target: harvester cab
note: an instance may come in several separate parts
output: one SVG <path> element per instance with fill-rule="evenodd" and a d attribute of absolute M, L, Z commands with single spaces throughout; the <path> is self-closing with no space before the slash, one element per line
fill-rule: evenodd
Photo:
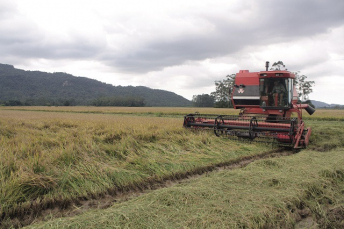
<path fill-rule="evenodd" d="M 275 108 L 280 109 L 285 109 L 292 108 L 292 98 L 293 94 L 292 87 L 294 79 L 290 78 L 283 78 L 267 77 L 268 73 L 261 73 L 259 80 L 260 102 L 260 107 L 267 109 L 271 109 Z M 274 74 L 280 75 L 281 73 Z"/>
<path fill-rule="evenodd" d="M 256 72 L 250 72 L 247 70 L 241 70 L 236 75 L 231 97 L 234 109 L 241 109 L 239 116 L 227 115 L 211 115 L 191 114 L 184 116 L 184 127 L 198 129 L 213 129 L 216 136 L 225 135 L 231 138 L 240 139 L 247 139 L 251 141 L 270 142 L 277 143 L 280 145 L 289 146 L 295 148 L 304 148 L 308 145 L 311 128 L 306 128 L 302 118 L 302 109 L 304 109 L 311 115 L 315 110 L 307 104 L 298 104 L 298 95 L 294 84 L 295 80 L 295 75 L 287 70 L 268 71 L 268 63 L 267 61 L 266 71 Z"/>

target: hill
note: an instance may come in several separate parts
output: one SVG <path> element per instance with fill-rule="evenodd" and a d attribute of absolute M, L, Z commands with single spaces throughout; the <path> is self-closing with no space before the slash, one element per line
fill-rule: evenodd
<path fill-rule="evenodd" d="M 312 104 L 317 108 L 339 108 L 344 107 L 344 105 L 334 104 L 329 104 L 324 102 L 313 100 L 311 100 Z"/>
<path fill-rule="evenodd" d="M 0 64 L 0 100 L 2 104 L 17 105 L 109 105 L 140 106 L 190 106 L 191 102 L 183 97 L 172 92 L 150 88 L 142 86 L 115 86 L 84 77 L 77 77 L 70 74 L 60 72 L 52 73 L 37 71 L 27 71 L 15 68 L 12 65 Z"/>

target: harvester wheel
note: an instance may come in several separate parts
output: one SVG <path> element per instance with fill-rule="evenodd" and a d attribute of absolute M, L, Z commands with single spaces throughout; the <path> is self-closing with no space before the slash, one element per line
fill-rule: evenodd
<path fill-rule="evenodd" d="M 252 141 L 256 136 L 255 135 L 254 128 L 257 127 L 258 127 L 258 122 L 256 118 L 257 117 L 253 117 L 250 121 L 249 132 L 249 136 Z"/>
<path fill-rule="evenodd" d="M 224 134 L 225 130 L 220 128 L 219 127 L 220 124 L 224 124 L 224 121 L 222 116 L 221 115 L 219 116 L 216 118 L 215 117 L 214 128 L 214 133 L 218 138 L 219 136 Z"/>

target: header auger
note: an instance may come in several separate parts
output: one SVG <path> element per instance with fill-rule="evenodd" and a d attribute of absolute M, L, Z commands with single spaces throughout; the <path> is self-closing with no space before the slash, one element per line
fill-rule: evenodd
<path fill-rule="evenodd" d="M 202 129 L 212 129 L 217 136 L 225 135 L 231 138 L 240 139 L 246 139 L 251 141 L 270 142 L 275 142 L 283 146 L 287 146 L 295 148 L 304 148 L 308 145 L 311 132 L 311 128 L 306 128 L 305 124 L 302 120 L 302 109 L 304 109 L 311 115 L 316 111 L 307 104 L 298 104 L 298 95 L 294 84 L 295 78 L 294 74 L 286 70 L 268 71 L 268 61 L 266 67 L 266 71 L 256 72 L 250 72 L 247 70 L 241 70 L 236 75 L 234 85 L 231 96 L 232 104 L 235 109 L 241 109 L 239 116 L 227 115 L 202 115 L 197 113 L 191 114 L 185 116 L 183 126 L 187 128 Z"/>

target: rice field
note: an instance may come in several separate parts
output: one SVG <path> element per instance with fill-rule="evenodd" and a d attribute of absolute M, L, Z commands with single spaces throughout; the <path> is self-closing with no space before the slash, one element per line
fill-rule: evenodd
<path fill-rule="evenodd" d="M 208 166 L 229 162 L 244 157 L 259 154 L 266 151 L 268 147 L 242 144 L 238 143 L 230 144 L 226 140 L 219 138 L 208 132 L 193 132 L 182 128 L 183 116 L 177 117 L 160 117 L 153 115 L 132 115 L 114 114 L 114 109 L 109 113 L 95 110 L 86 113 L 84 109 L 78 110 L 62 110 L 58 112 L 20 109 L 9 110 L 5 109 L 0 109 L 0 142 L 1 146 L 0 171 L 0 195 L 1 213 L 6 216 L 21 214 L 32 206 L 63 205 L 79 198 L 87 198 L 118 190 L 144 187 L 147 182 L 169 179 L 200 170 Z M 139 113 L 147 111 L 133 110 Z"/>
<path fill-rule="evenodd" d="M 189 174 L 196 174 L 218 165 L 225 165 L 243 158 L 264 154 L 273 148 L 268 145 L 260 145 L 229 141 L 224 138 L 216 138 L 212 132 L 192 131 L 182 128 L 183 116 L 189 113 L 238 114 L 238 110 L 228 109 L 200 108 L 139 108 L 59 107 L 0 107 L 0 114 L 0 192 L 0 200 L 2 220 L 2 227 L 14 226 L 18 227 L 22 225 L 20 220 L 14 224 L 10 219 L 36 208 L 36 212 L 50 206 L 63 207 L 81 199 L 91 199 L 97 196 L 122 191 L 146 189 L 148 184 L 185 177 Z M 340 110 L 317 110 L 313 116 L 304 115 L 307 126 L 312 126 L 313 130 L 309 151 L 313 152 L 342 152 L 344 147 L 343 128 L 344 111 Z M 204 220 L 195 224 L 186 222 L 192 219 L 179 215 L 184 223 L 170 224 L 174 227 L 213 227 Z M 247 226 L 259 227 L 260 224 L 270 225 L 273 220 L 263 221 L 258 220 L 255 225 L 253 215 L 247 223 L 235 222 L 236 227 Z M 150 218 L 143 217 L 141 222 L 136 224 L 118 224 L 119 227 L 133 227 L 137 228 Z M 199 205 L 200 200 L 194 199 L 194 211 L 199 208 L 205 208 L 214 197 L 209 197 L 203 207 Z M 144 224 L 145 227 L 168 226 L 170 219 L 166 218 L 164 224 Z M 130 209 L 149 204 L 144 202 L 137 206 L 133 202 L 123 204 Z M 264 170 L 256 171 L 257 179 L 264 174 Z M 268 206 L 265 215 L 277 209 Z M 200 181 L 190 186 L 195 187 L 209 181 Z M 295 225 L 295 220 L 291 219 L 284 225 Z M 203 186 L 205 194 L 214 192 Z M 338 158 L 332 158 L 340 162 L 342 154 L 338 153 Z M 200 195 L 192 188 L 194 194 L 190 193 L 186 195 Z M 272 191 L 261 189 L 259 194 Z M 181 211 L 181 214 L 195 214 L 195 211 L 190 213 Z M 219 194 L 224 190 L 218 187 Z M 136 213 L 129 218 L 138 217 Z M 212 182 L 210 187 L 217 187 Z M 213 214 L 206 217 L 215 217 Z M 159 205 L 160 200 L 156 200 Z M 99 223 L 95 220 L 95 225 Z"/>
<path fill-rule="evenodd" d="M 38 107 L 27 106 L 29 107 L 1 107 L 0 110 L 35 111 L 47 112 L 70 113 L 79 113 L 110 114 L 120 114 L 127 115 L 144 116 L 167 117 L 165 116 L 174 117 L 179 117 L 188 114 L 197 112 L 201 114 L 207 114 L 230 115 L 238 115 L 240 111 L 235 109 L 227 108 L 206 108 L 184 107 L 85 107 L 81 106 L 67 107 L 50 107 L 44 106 Z M 340 121 L 344 121 L 344 109 L 316 109 L 316 112 L 312 115 L 310 115 L 305 111 L 302 112 L 303 119 L 308 120 L 319 120 Z"/>
<path fill-rule="evenodd" d="M 28 228 L 343 228 L 344 212 L 344 204 L 343 192 L 344 188 L 343 151 L 336 150 L 329 152 L 331 156 L 316 152 L 307 150 L 288 157 L 268 159 L 254 162 L 242 169 L 230 170 L 224 170 L 186 181 L 173 187 L 156 190 L 122 203 L 115 203 L 107 209 L 94 209 L 77 216 L 52 219 L 47 216 L 45 222 L 34 224 Z"/>

